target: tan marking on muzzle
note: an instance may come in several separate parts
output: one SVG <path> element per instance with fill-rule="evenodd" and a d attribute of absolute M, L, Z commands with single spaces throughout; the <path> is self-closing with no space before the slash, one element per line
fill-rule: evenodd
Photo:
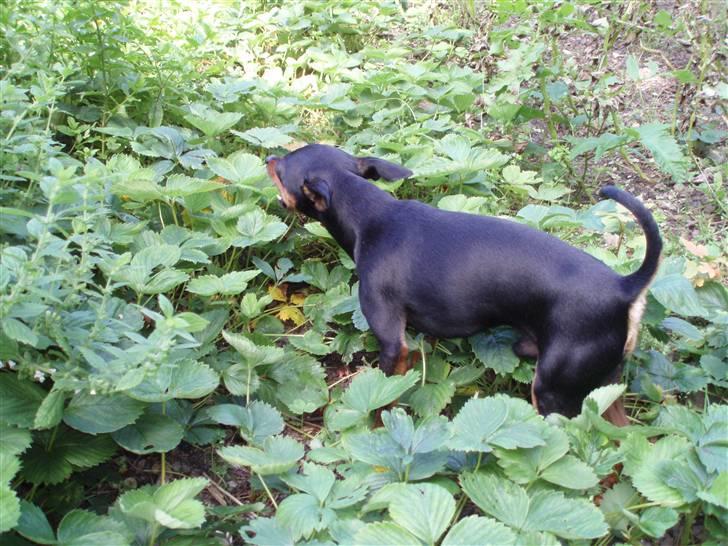
<path fill-rule="evenodd" d="M 269 176 L 276 186 L 279 192 L 281 200 L 288 209 L 295 210 L 296 201 L 294 196 L 286 190 L 275 171 L 276 159 L 269 161 L 266 167 Z"/>

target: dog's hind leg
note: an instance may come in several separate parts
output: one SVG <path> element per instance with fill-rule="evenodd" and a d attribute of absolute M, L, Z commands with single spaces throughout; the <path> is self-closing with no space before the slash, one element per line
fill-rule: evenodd
<path fill-rule="evenodd" d="M 512 345 L 513 352 L 520 358 L 531 359 L 538 359 L 539 352 L 536 340 L 526 334 Z"/>
<path fill-rule="evenodd" d="M 404 337 L 406 323 L 403 312 L 384 299 L 376 296 L 365 296 L 366 292 L 360 289 L 360 301 L 363 312 L 372 331 L 380 344 L 379 367 L 386 375 L 398 374 L 402 375 L 406 373 L 409 367 L 408 360 L 408 348 Z"/>

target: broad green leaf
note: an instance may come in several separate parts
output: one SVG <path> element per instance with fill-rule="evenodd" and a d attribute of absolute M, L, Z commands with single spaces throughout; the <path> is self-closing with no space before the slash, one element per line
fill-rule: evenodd
<path fill-rule="evenodd" d="M 698 491 L 697 496 L 706 501 L 722 508 L 728 510 L 728 472 L 721 472 L 713 481 L 713 482 L 708 489 L 702 491 Z"/>
<path fill-rule="evenodd" d="M 689 442 L 682 437 L 672 436 L 667 436 L 652 444 L 643 438 L 639 438 L 635 436 L 630 442 L 623 442 L 622 447 L 628 452 L 626 461 L 630 464 L 625 466 L 625 471 L 632 475 L 634 485 L 641 494 L 651 501 L 674 507 L 683 505 L 685 500 L 677 490 L 667 485 L 664 479 L 662 467 L 671 463 L 686 458 L 689 448 Z M 637 449 L 629 449 L 633 447 Z"/>
<path fill-rule="evenodd" d="M 247 407 L 230 404 L 222 404 L 211 407 L 206 410 L 207 415 L 216 422 L 226 425 L 239 427 L 244 438 L 253 444 L 260 445 L 267 438 L 281 433 L 284 428 L 284 423 L 279 411 L 263 401 L 254 401 Z"/>
<path fill-rule="evenodd" d="M 511 481 L 491 475 L 468 473 L 461 475 L 460 482 L 463 490 L 478 507 L 487 514 L 506 524 L 519 530 L 525 528 L 529 510 L 530 500 L 525 490 Z"/>
<path fill-rule="evenodd" d="M 19 520 L 21 515 L 21 511 L 20 502 L 15 492 L 6 484 L 0 483 L 0 534 L 4 533 L 15 527 Z M 0 466 L 2 463 L 0 456 Z"/>
<path fill-rule="evenodd" d="M 123 513 L 132 517 L 140 518 L 150 523 L 157 523 L 172 529 L 191 529 L 201 526 L 205 519 L 203 504 L 193 498 L 207 485 L 207 480 L 203 478 L 187 478 L 174 481 L 161 486 L 148 486 L 130 491 L 121 496 L 119 500 L 119 506 Z"/>
<path fill-rule="evenodd" d="M 419 373 L 411 369 L 405 376 L 386 376 L 380 369 L 367 369 L 356 376 L 345 393 L 341 397 L 340 404 L 326 409 L 326 424 L 333 430 L 343 430 L 364 422 L 371 411 L 384 406 L 394 401 L 410 388 L 415 385 L 419 377 Z"/>
<path fill-rule="evenodd" d="M 309 330 L 302 337 L 289 337 L 288 339 L 291 345 L 301 350 L 317 356 L 323 356 L 328 354 L 332 351 L 330 347 L 324 343 L 322 335 L 313 330 Z"/>
<path fill-rule="evenodd" d="M 628 527 L 634 523 L 632 514 L 627 509 L 632 506 L 638 504 L 640 497 L 638 492 L 625 480 L 616 484 L 610 489 L 604 492 L 600 506 L 600 509 L 604 515 L 606 521 L 611 528 L 622 532 L 626 531 Z"/>
<path fill-rule="evenodd" d="M 248 398 L 257 391 L 260 386 L 260 379 L 256 371 L 254 370 L 255 366 L 251 363 L 234 364 L 223 371 L 223 381 L 227 390 L 233 395 L 244 396 Z"/>
<path fill-rule="evenodd" d="M 58 425 L 62 419 L 65 399 L 67 394 L 59 390 L 53 390 L 46 395 L 37 412 L 34 421 L 33 429 L 46 429 Z"/>
<path fill-rule="evenodd" d="M 284 146 L 292 141 L 291 137 L 279 129 L 274 127 L 266 127 L 264 128 L 254 128 L 241 132 L 232 130 L 232 133 L 242 138 L 253 145 L 260 146 L 266 148 L 272 148 Z"/>
<path fill-rule="evenodd" d="M 279 220 L 275 216 L 267 215 L 261 208 L 257 207 L 252 210 L 240 216 L 237 221 L 236 228 L 239 236 L 233 238 L 231 242 L 232 246 L 243 248 L 256 244 L 273 241 L 284 234 L 288 229 L 287 225 Z"/>
<path fill-rule="evenodd" d="M 626 63 L 626 73 L 628 78 L 633 81 L 639 81 L 641 78 L 638 59 L 634 55 L 630 54 L 627 58 Z"/>
<path fill-rule="evenodd" d="M 328 531 L 331 537 L 339 544 L 349 544 L 354 545 L 356 542 L 356 534 L 366 525 L 361 519 L 347 518 L 340 518 L 330 524 Z"/>
<path fill-rule="evenodd" d="M 488 334 L 479 334 L 470 338 L 469 340 L 476 356 L 485 366 L 494 370 L 500 375 L 512 373 L 519 362 L 519 358 L 513 353 L 512 346 L 517 337 L 514 331 L 508 328 L 499 328 Z"/>
<path fill-rule="evenodd" d="M 447 195 L 443 197 L 438 201 L 437 206 L 439 209 L 458 212 L 462 212 L 474 214 L 479 214 L 486 203 L 486 199 L 483 197 L 469 197 L 462 194 L 456 194 L 454 195 Z"/>
<path fill-rule="evenodd" d="M 166 415 L 147 412 L 133 423 L 113 433 L 112 437 L 119 445 L 131 452 L 139 454 L 160 453 L 171 451 L 180 443 L 184 435 L 184 428 L 172 418 Z"/>
<path fill-rule="evenodd" d="M 191 279 L 187 286 L 187 291 L 200 295 L 209 297 L 217 294 L 221 294 L 226 296 L 238 294 L 245 290 L 249 281 L 260 273 L 259 271 L 239 271 L 225 274 L 220 277 L 212 275 L 205 275 Z"/>
<path fill-rule="evenodd" d="M 598 484 L 599 480 L 592 468 L 579 459 L 572 455 L 568 455 L 545 468 L 541 473 L 541 477 L 545 480 L 565 488 L 574 489 L 587 489 Z"/>
<path fill-rule="evenodd" d="M 507 527 L 501 523 L 490 518 L 473 515 L 463 518 L 454 525 L 442 541 L 442 546 L 461 546 L 484 545 L 510 546 L 515 543 L 516 537 L 514 533 Z"/>
<path fill-rule="evenodd" d="M 709 408 L 704 418 L 705 423 L 708 428 L 704 435 L 702 435 L 698 441 L 697 452 L 699 458 L 709 472 L 724 472 L 728 471 L 728 406 L 715 404 Z"/>
<path fill-rule="evenodd" d="M 229 344 L 242 356 L 251 364 L 255 366 L 270 364 L 280 361 L 285 355 L 284 350 L 278 347 L 265 345 L 261 346 L 257 345 L 246 337 L 223 330 L 222 334 L 225 341 Z"/>
<path fill-rule="evenodd" d="M 677 182 L 683 182 L 687 179 L 689 163 L 675 139 L 669 132 L 669 126 L 661 123 L 652 123 L 638 127 L 634 130 L 639 137 L 640 141 L 652 154 L 658 166 L 665 172 L 671 176 Z"/>
<path fill-rule="evenodd" d="M 18 428 L 3 424 L 0 424 L 0 455 L 17 455 L 23 452 L 30 446 L 32 439 L 29 431 L 22 428 Z"/>
<path fill-rule="evenodd" d="M 337 480 L 334 484 L 331 492 L 326 501 L 326 505 L 330 508 L 337 510 L 347 508 L 363 502 L 366 498 L 368 490 L 368 485 L 364 478 L 356 475 L 352 475 L 342 480 Z"/>
<path fill-rule="evenodd" d="M 58 545 L 63 546 L 95 546 L 103 544 L 105 546 L 128 546 L 131 542 L 131 538 L 124 524 L 109 517 L 105 517 L 83 510 L 72 510 L 65 515 L 58 526 Z"/>
<path fill-rule="evenodd" d="M 44 484 L 51 485 L 57 484 L 67 480 L 73 471 L 73 466 L 65 457 L 65 449 L 54 444 L 47 449 L 45 443 L 41 441 L 34 443 L 30 449 L 24 453 L 22 459 L 23 463 L 23 467 L 21 471 L 21 476 L 24 480 L 36 485 L 40 485 Z"/>
<path fill-rule="evenodd" d="M 570 155 L 571 159 L 575 159 L 579 156 L 595 150 L 595 157 L 598 161 L 608 151 L 620 147 L 627 143 L 631 139 L 626 135 L 617 135 L 606 132 L 597 137 L 588 137 L 584 138 L 572 137 L 566 137 L 569 142 L 573 145 Z"/>
<path fill-rule="evenodd" d="M 368 369 L 355 377 L 347 390 L 342 396 L 342 403 L 351 408 L 366 413 L 390 403 L 399 397 L 419 379 L 419 374 L 411 370 L 405 376 L 386 376 L 380 369 Z"/>
<path fill-rule="evenodd" d="M 651 286 L 650 291 L 653 297 L 666 308 L 684 316 L 705 316 L 707 312 L 703 307 L 697 294 L 688 279 L 679 274 L 674 273 L 659 277 Z"/>
<path fill-rule="evenodd" d="M 409 402 L 415 412 L 420 416 L 438 415 L 450 402 L 455 392 L 455 385 L 449 381 L 441 383 L 426 384 L 418 388 L 412 394 L 409 398 Z"/>
<path fill-rule="evenodd" d="M 276 519 L 292 532 L 293 538 L 297 540 L 303 537 L 308 538 L 315 532 L 326 528 L 337 517 L 331 509 L 321 505 L 320 501 L 310 494 L 293 494 L 285 498 L 280 504 L 276 513 Z"/>
<path fill-rule="evenodd" d="M 220 135 L 238 123 L 244 114 L 232 112 L 218 112 L 206 105 L 195 104 L 190 106 L 190 113 L 184 116 L 185 120 L 209 137 Z"/>
<path fill-rule="evenodd" d="M 108 460 L 112 457 L 117 450 L 117 446 L 110 436 L 106 435 L 91 436 L 64 427 L 59 430 L 56 441 L 57 447 L 62 450 L 63 458 L 69 463 L 76 467 L 85 468 L 90 468 Z"/>
<path fill-rule="evenodd" d="M 15 372 L 0 372 L 0 422 L 20 426 L 24 428 L 32 428 L 38 409 L 46 396 L 46 391 L 33 382 L 19 379 Z"/>
<path fill-rule="evenodd" d="M 5 317 L 0 320 L 0 326 L 7 337 L 15 341 L 36 347 L 39 341 L 38 335 L 24 323 L 14 318 L 9 317 Z"/>
<path fill-rule="evenodd" d="M 133 398 L 145 402 L 162 402 L 174 399 L 196 399 L 201 398 L 215 390 L 219 383 L 219 375 L 206 364 L 191 360 L 183 360 L 174 364 L 170 364 L 157 368 L 154 373 L 127 393 Z"/>
<path fill-rule="evenodd" d="M 407 531 L 394 523 L 385 522 L 367 524 L 358 531 L 354 538 L 354 545 L 359 546 L 390 546 L 394 545 L 401 546 L 422 546 L 422 542 Z"/>
<path fill-rule="evenodd" d="M 474 382 L 483 375 L 485 371 L 484 367 L 474 363 L 469 365 L 459 366 L 453 368 L 447 379 L 456 387 L 466 386 Z"/>
<path fill-rule="evenodd" d="M 546 424 L 525 401 L 501 395 L 480 399 L 471 399 L 463 406 L 452 422 L 453 437 L 449 444 L 449 448 L 461 451 L 475 451 L 490 452 L 495 446 L 507 449 L 544 445 L 543 432 Z"/>
<path fill-rule="evenodd" d="M 591 539 L 600 537 L 608 533 L 608 528 L 600 511 L 594 504 L 585 499 L 566 498 L 561 492 L 543 490 L 535 493 L 531 496 L 527 524 L 529 530 L 543 531 L 550 532 L 562 538 L 571 539 Z"/>
<path fill-rule="evenodd" d="M 238 466 L 250 467 L 253 472 L 263 475 L 280 474 L 292 468 L 303 455 L 303 446 L 293 439 L 283 436 L 267 437 L 261 449 L 254 447 L 230 446 L 224 447 L 218 450 L 218 454 L 229 463 Z"/>
<path fill-rule="evenodd" d="M 616 384 L 612 384 L 610 385 L 602 386 L 590 392 L 587 398 L 594 401 L 597 405 L 599 415 L 603 414 L 612 404 L 622 396 L 626 389 L 626 385 Z"/>
<path fill-rule="evenodd" d="M 704 388 L 710 379 L 701 368 L 692 365 L 679 362 L 674 363 L 657 351 L 652 350 L 647 353 L 649 357 L 647 365 L 642 367 L 642 374 L 648 378 L 648 380 L 666 390 L 689 392 L 693 392 Z"/>
<path fill-rule="evenodd" d="M 189 279 L 189 275 L 181 271 L 173 269 L 166 269 L 156 273 L 145 283 L 141 286 L 134 287 L 136 291 L 142 294 L 146 294 L 150 295 L 159 294 L 166 292 Z"/>
<path fill-rule="evenodd" d="M 639 527 L 650 536 L 656 538 L 660 538 L 664 536 L 666 531 L 676 525 L 679 519 L 679 514 L 674 509 L 667 507 L 649 507 L 640 515 L 639 522 Z"/>
<path fill-rule="evenodd" d="M 533 532 L 548 532 L 566 539 L 584 539 L 600 537 L 607 533 L 608 529 L 601 512 L 587 500 L 568 498 L 558 491 L 538 490 L 529 496 L 525 489 L 505 479 L 480 473 L 463 475 L 461 481 L 464 491 L 484 512 L 520 531 Z"/>
<path fill-rule="evenodd" d="M 207 164 L 214 173 L 219 176 L 232 182 L 237 185 L 246 186 L 255 185 L 259 182 L 266 179 L 266 173 L 265 168 L 261 160 L 256 156 L 242 151 L 238 151 L 225 158 L 217 158 L 211 157 L 207 159 Z"/>
<path fill-rule="evenodd" d="M 92 434 L 106 433 L 118 430 L 135 421 L 142 413 L 145 407 L 144 403 L 133 399 L 123 394 L 107 395 L 93 395 L 85 393 L 79 393 L 73 397 L 65 411 L 63 419 L 66 424 L 80 431 Z"/>
<path fill-rule="evenodd" d="M 36 543 L 45 545 L 56 544 L 56 537 L 43 511 L 36 505 L 22 499 L 21 503 L 21 515 L 15 530 L 24 537 Z"/>
<path fill-rule="evenodd" d="M 311 495 L 321 504 L 325 502 L 336 482 L 336 476 L 330 469 L 316 464 L 303 462 L 303 473 L 293 474 L 281 477 L 284 481 L 293 488 Z"/>
<path fill-rule="evenodd" d="M 0 451 L 0 486 L 8 485 L 22 467 L 18 456 L 14 454 L 4 453 Z"/>
<path fill-rule="evenodd" d="M 383 429 L 355 434 L 346 435 L 343 439 L 343 444 L 350 452 L 352 457 L 372 465 L 389 468 L 400 476 L 408 475 L 410 479 L 423 479 L 443 469 L 447 459 L 447 451 L 438 451 L 444 447 L 450 435 L 447 425 L 447 419 L 443 417 L 432 417 L 424 419 L 415 427 L 411 417 L 400 408 L 395 408 L 389 412 L 382 412 Z"/>
<path fill-rule="evenodd" d="M 414 177 L 421 179 L 441 177 L 456 174 L 463 176 L 497 168 L 508 162 L 509 157 L 496 150 L 474 148 L 469 152 L 465 161 L 453 159 L 448 159 L 440 157 L 434 157 L 426 161 L 414 168 Z M 451 147 L 447 151 L 456 155 L 460 154 L 461 150 Z"/>
<path fill-rule="evenodd" d="M 428 544 L 434 544 L 447 528 L 455 512 L 455 502 L 451 494 L 442 487 L 432 484 L 419 484 L 415 485 L 409 485 L 402 489 L 400 493 L 389 505 L 389 513 L 393 520 L 399 525 Z"/>
<path fill-rule="evenodd" d="M 567 455 L 569 448 L 568 438 L 565 432 L 560 429 L 550 427 L 544 431 L 545 445 L 526 449 L 506 450 L 500 448 L 496 449 L 499 465 L 505 470 L 507 477 L 520 484 L 528 484 L 540 478 L 563 487 L 575 489 L 586 489 L 597 484 L 598 479 L 592 468 L 572 455 Z"/>
<path fill-rule="evenodd" d="M 299 414 L 312 412 L 325 405 L 328 401 L 328 388 L 326 382 L 326 373 L 319 361 L 306 355 L 296 355 L 286 361 L 275 363 L 270 370 L 270 375 L 277 383 L 275 393 L 278 400 L 284 404 L 293 414 Z"/>
<path fill-rule="evenodd" d="M 291 532 L 288 528 L 283 526 L 277 519 L 260 517 L 250 521 L 248 524 L 240 528 L 240 533 L 246 543 L 252 544 L 258 546 L 295 546 L 295 542 Z"/>
<path fill-rule="evenodd" d="M 212 191 L 224 188 L 224 185 L 217 182 L 187 176 L 180 174 L 173 174 L 168 177 L 165 185 L 161 190 L 165 196 L 172 198 L 179 197 L 187 197 Z"/>

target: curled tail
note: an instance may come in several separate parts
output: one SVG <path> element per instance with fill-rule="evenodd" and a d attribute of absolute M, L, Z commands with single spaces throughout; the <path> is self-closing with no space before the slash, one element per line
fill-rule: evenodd
<path fill-rule="evenodd" d="M 630 194 L 613 186 L 606 186 L 600 190 L 599 195 L 613 200 L 627 208 L 635 217 L 646 235 L 646 251 L 643 264 L 633 273 L 622 278 L 626 297 L 631 301 L 637 298 L 649 284 L 656 272 L 659 265 L 662 246 L 662 241 L 659 233 L 659 229 L 651 213 L 639 200 Z"/>

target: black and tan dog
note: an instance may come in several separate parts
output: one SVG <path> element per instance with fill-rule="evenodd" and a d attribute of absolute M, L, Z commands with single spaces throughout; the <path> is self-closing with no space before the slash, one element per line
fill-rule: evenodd
<path fill-rule="evenodd" d="M 404 332 L 407 325 L 432 336 L 445 338 L 470 336 L 495 325 L 506 324 L 518 329 L 524 336 L 513 348 L 519 355 L 538 359 L 531 397 L 541 415 L 557 412 L 570 417 L 578 413 L 585 395 L 598 386 L 618 381 L 623 357 L 634 348 L 647 290 L 658 267 L 662 245 L 657 225 L 648 210 L 635 197 L 610 185 L 600 192 L 632 211 L 647 236 L 645 261 L 635 273 L 622 277 L 593 257 L 548 234 L 509 220 L 439 210 L 416 201 L 396 199 L 366 179 L 396 180 L 410 176 L 411 170 L 378 158 L 356 157 L 331 146 L 312 144 L 280 157 L 269 157 L 266 161 L 269 175 L 278 188 L 282 205 L 320 221 L 354 260 L 360 280 L 359 296 L 362 310 L 380 344 L 379 366 L 386 374 L 405 372 L 408 363 Z M 612 407 L 607 417 L 618 425 L 627 423 L 621 404 Z"/>

